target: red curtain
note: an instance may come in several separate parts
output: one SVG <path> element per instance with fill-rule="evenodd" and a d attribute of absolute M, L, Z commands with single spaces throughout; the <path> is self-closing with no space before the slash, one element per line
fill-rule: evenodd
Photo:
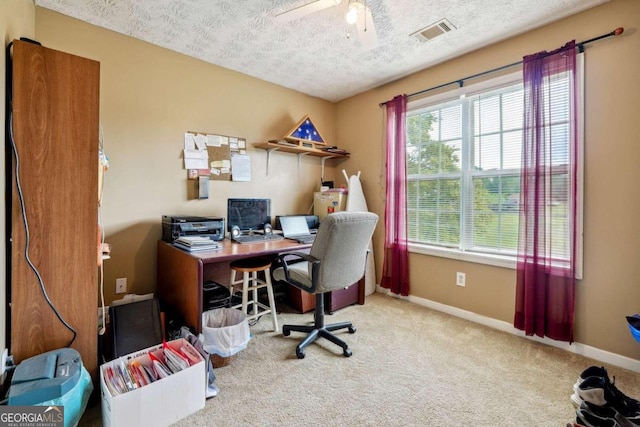
<path fill-rule="evenodd" d="M 381 287 L 390 289 L 392 293 L 409 296 L 409 285 L 407 233 L 406 172 L 406 115 L 407 95 L 400 95 L 386 103 L 386 191 L 385 214 L 385 245 L 383 271 Z"/>
<path fill-rule="evenodd" d="M 553 339 L 572 342 L 575 294 L 577 194 L 577 165 L 578 147 L 576 113 L 576 55 L 575 42 L 571 41 L 557 51 L 537 53 L 524 58 L 524 110 L 523 153 L 521 179 L 521 207 L 514 326 L 529 335 L 547 336 Z M 569 94 L 561 95 L 554 94 L 559 76 L 568 78 Z M 568 96 L 569 111 L 560 119 L 556 96 Z M 566 207 L 568 220 L 561 223 L 554 218 L 558 213 L 558 206 Z M 562 180 L 566 180 L 565 196 L 558 196 L 559 172 Z M 554 238 L 562 234 L 569 244 L 561 249 Z M 567 120 L 566 132 L 558 132 L 558 121 Z M 568 146 L 562 142 L 562 138 L 569 138 Z"/>

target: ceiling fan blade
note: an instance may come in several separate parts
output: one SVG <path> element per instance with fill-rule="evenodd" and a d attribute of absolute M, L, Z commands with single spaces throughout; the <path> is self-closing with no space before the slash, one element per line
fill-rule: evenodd
<path fill-rule="evenodd" d="M 280 23 L 285 23 L 293 21 L 313 13 L 339 4 L 343 0 L 316 0 L 285 12 L 280 13 L 275 16 L 276 21 Z"/>
<path fill-rule="evenodd" d="M 378 41 L 377 34 L 373 20 L 370 8 L 366 7 L 364 14 L 364 19 L 359 17 L 356 23 L 357 31 L 360 42 L 363 47 L 367 50 L 373 49 L 378 47 Z"/>

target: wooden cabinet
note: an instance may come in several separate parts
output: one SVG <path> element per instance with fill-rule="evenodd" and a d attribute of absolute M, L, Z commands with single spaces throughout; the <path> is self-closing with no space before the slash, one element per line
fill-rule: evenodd
<path fill-rule="evenodd" d="M 7 205 L 10 209 L 10 246 L 8 250 L 8 284 L 10 352 L 17 362 L 47 351 L 68 346 L 73 337 L 72 327 L 77 333 L 71 346 L 80 352 L 84 365 L 96 381 L 97 377 L 97 314 L 98 296 L 97 277 L 98 193 L 99 63 L 94 61 L 22 41 L 14 41 L 12 67 L 12 125 L 16 151 L 7 156 L 7 182 L 12 185 Z M 27 237 L 29 249 L 26 254 Z"/>

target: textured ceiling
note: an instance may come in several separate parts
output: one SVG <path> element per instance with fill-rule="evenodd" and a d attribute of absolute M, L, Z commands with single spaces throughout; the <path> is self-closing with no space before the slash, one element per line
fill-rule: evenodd
<path fill-rule="evenodd" d="M 363 48 L 353 26 L 349 26 L 345 19 L 348 0 L 288 23 L 282 23 L 274 18 L 277 14 L 314 1 L 312 0 L 35 0 L 36 5 L 245 74 L 330 101 L 338 101 L 465 53 L 606 2 L 607 0 L 368 0 L 378 38 L 378 47 L 371 49 Z M 457 29 L 426 42 L 421 42 L 409 35 L 444 18 L 448 19 Z"/>

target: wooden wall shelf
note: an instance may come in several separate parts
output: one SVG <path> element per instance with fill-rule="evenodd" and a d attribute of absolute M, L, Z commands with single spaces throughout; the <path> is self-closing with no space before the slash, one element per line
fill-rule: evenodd
<path fill-rule="evenodd" d="M 269 175 L 269 170 L 270 156 L 272 152 L 282 152 L 296 154 L 298 155 L 298 175 L 300 170 L 300 159 L 307 154 L 315 157 L 321 157 L 322 161 L 322 175 L 324 175 L 324 164 L 327 159 L 338 158 L 348 158 L 350 153 L 344 153 L 327 151 L 317 147 L 324 147 L 324 144 L 318 144 L 313 142 L 301 141 L 286 142 L 288 143 L 282 143 L 270 142 L 254 144 L 256 148 L 267 150 L 267 161 L 266 174 Z"/>
<path fill-rule="evenodd" d="M 254 145 L 255 147 L 269 151 L 278 151 L 290 153 L 310 155 L 318 157 L 339 158 L 345 158 L 349 157 L 349 154 L 337 153 L 323 150 L 319 148 L 320 144 L 310 143 L 311 147 L 306 147 L 304 142 L 300 142 L 299 145 L 288 145 L 277 143 L 268 142 L 266 143 L 259 143 Z"/>

